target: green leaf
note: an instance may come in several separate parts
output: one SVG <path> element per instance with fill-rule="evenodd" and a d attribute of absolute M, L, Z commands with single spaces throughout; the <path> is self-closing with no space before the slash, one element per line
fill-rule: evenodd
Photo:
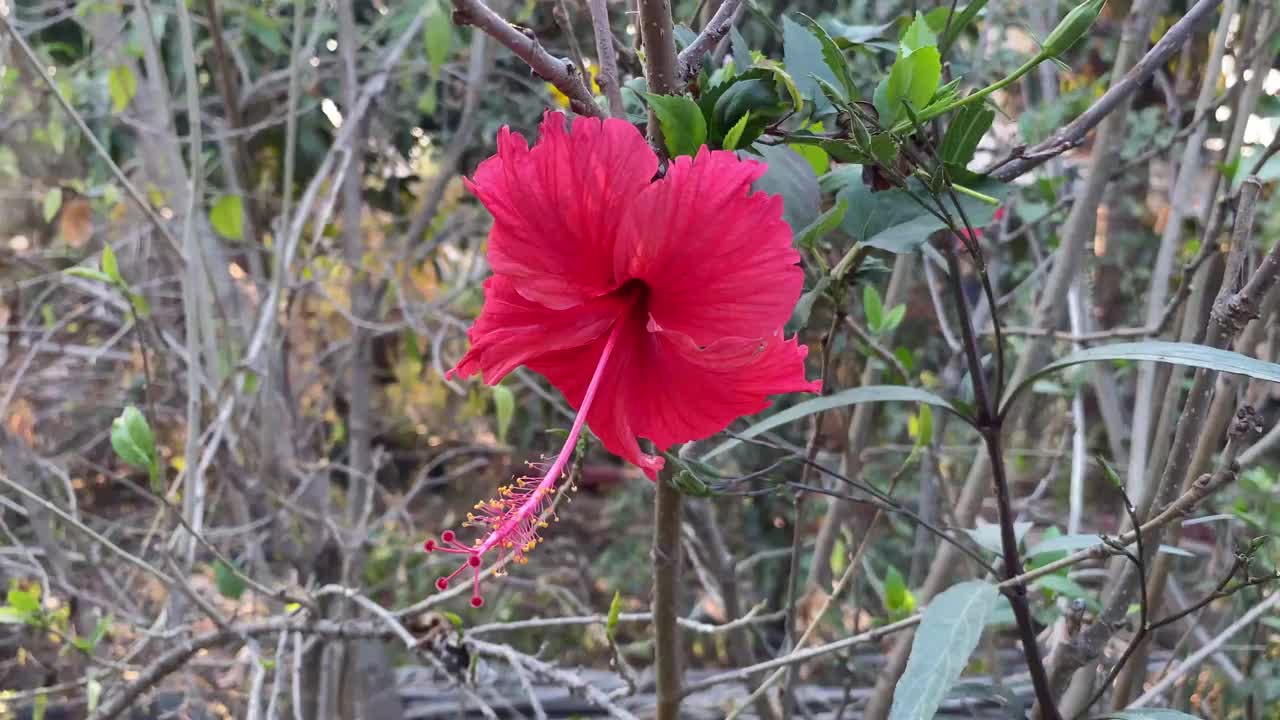
<path fill-rule="evenodd" d="M 125 110 L 136 95 L 138 88 L 138 82 L 136 76 L 128 66 L 123 65 L 113 68 L 108 74 L 108 88 L 112 103 L 112 113 L 119 113 Z"/>
<path fill-rule="evenodd" d="M 744 73 L 753 63 L 750 48 L 735 23 L 731 26 L 730 37 L 731 49 L 735 67 L 738 73 Z"/>
<path fill-rule="evenodd" d="M 738 148 L 744 131 L 750 119 L 751 114 L 748 110 L 726 134 L 721 145 L 724 150 L 734 150 Z"/>
<path fill-rule="evenodd" d="M 991 126 L 995 116 L 995 111 L 984 105 L 976 103 L 963 106 L 953 117 L 947 129 L 942 143 L 939 149 L 939 156 L 944 163 L 963 168 L 972 160 L 979 142 Z"/>
<path fill-rule="evenodd" d="M 51 222 L 58 212 L 61 207 L 63 199 L 63 193 L 61 187 L 55 187 L 48 190 L 45 195 L 43 201 L 43 218 L 46 223 Z"/>
<path fill-rule="evenodd" d="M 697 104 L 687 97 L 662 95 L 647 93 L 644 96 L 658 118 L 668 152 L 673 157 L 684 155 L 694 156 L 701 146 L 705 144 L 707 136 L 706 122 Z"/>
<path fill-rule="evenodd" d="M 995 555 L 1003 555 L 1003 545 L 1001 535 L 1001 526 L 995 522 L 964 530 L 981 548 Z M 1032 522 L 1015 522 L 1014 527 L 1014 536 L 1019 543 L 1032 526 Z"/>
<path fill-rule="evenodd" d="M 621 594 L 619 590 L 615 590 L 615 593 L 611 602 L 608 612 L 606 624 L 606 634 L 611 639 L 613 639 L 621 609 Z"/>
<path fill-rule="evenodd" d="M 27 615 L 18 611 L 14 608 L 6 606 L 0 606 L 0 625 L 7 624 L 25 624 L 27 621 Z"/>
<path fill-rule="evenodd" d="M 880 333 L 883 323 L 883 308 L 881 299 L 878 292 L 874 286 L 868 284 L 863 287 L 863 307 L 868 328 L 873 333 Z"/>
<path fill-rule="evenodd" d="M 1092 597 L 1088 590 L 1064 574 L 1050 574 L 1036 579 L 1032 584 L 1041 589 L 1073 599 L 1079 598 L 1088 601 L 1093 601 Z"/>
<path fill-rule="evenodd" d="M 771 76 L 774 81 L 775 86 L 781 86 L 790 100 L 790 110 L 797 112 L 802 109 L 804 97 L 792 74 L 779 63 L 769 60 L 760 60 L 753 65 L 753 69 L 761 70 Z"/>
<path fill-rule="evenodd" d="M 828 233 L 840 226 L 848 209 L 848 202 L 838 199 L 835 205 L 822 213 L 795 235 L 795 244 L 802 247 L 813 248 L 820 239 Z"/>
<path fill-rule="evenodd" d="M 821 176 L 827 173 L 830 167 L 830 156 L 821 146 L 802 143 L 797 143 L 786 146 L 806 160 L 813 170 L 816 177 Z"/>
<path fill-rule="evenodd" d="M 126 463 L 136 468 L 149 470 L 156 462 L 154 436 L 144 416 L 135 406 L 128 406 L 112 423 L 110 437 L 111 444 L 118 456 Z"/>
<path fill-rule="evenodd" d="M 148 302 L 142 294 L 130 292 L 128 298 L 134 312 L 141 318 L 146 318 L 150 316 L 150 307 Z"/>
<path fill-rule="evenodd" d="M 784 64 L 787 72 L 795 81 L 795 85 L 802 97 L 812 102 L 820 115 L 831 108 L 830 102 L 820 89 L 815 76 L 834 84 L 839 82 L 831 66 L 833 58 L 828 56 L 828 52 L 819 36 L 788 16 L 783 16 Z M 843 58 L 832 41 L 829 48 L 836 53 L 835 63 L 843 65 Z"/>
<path fill-rule="evenodd" d="M 33 615 L 39 612 L 40 608 L 39 596 L 38 592 L 13 588 L 8 591 L 7 598 L 8 605 L 18 612 L 24 615 Z"/>
<path fill-rule="evenodd" d="M 247 587 L 243 577 L 239 574 L 230 565 L 218 559 L 214 564 L 215 584 L 220 594 L 229 599 L 236 600 L 242 596 Z"/>
<path fill-rule="evenodd" d="M 843 92 L 843 99 L 851 101 L 859 97 L 857 87 L 853 79 L 843 52 L 826 30 L 808 15 L 797 14 L 801 21 L 812 35 L 820 43 L 822 57 L 827 67 Z M 817 78 L 826 79 L 818 75 Z"/>
<path fill-rule="evenodd" d="M 492 391 L 499 443 L 505 444 L 509 428 L 513 418 L 515 406 L 514 395 L 510 389 L 501 385 L 494 385 Z"/>
<path fill-rule="evenodd" d="M 906 305 L 902 304 L 894 307 L 885 315 L 882 328 L 882 332 L 889 332 L 897 328 L 905 317 Z"/>
<path fill-rule="evenodd" d="M 807 327 L 813 306 L 820 297 L 825 293 L 831 282 L 830 276 L 824 275 L 817 282 L 813 288 L 803 293 L 797 301 L 787 327 L 790 332 L 796 332 Z"/>
<path fill-rule="evenodd" d="M 918 413 L 910 417 L 908 426 L 909 436 L 915 440 L 916 447 L 924 447 L 931 443 L 933 436 L 933 420 L 932 411 L 929 405 L 920 405 Z"/>
<path fill-rule="evenodd" d="M 950 26 L 950 30 L 945 30 L 939 44 L 940 50 L 944 55 L 957 38 L 976 17 L 981 10 L 986 6 L 988 0 L 974 0 L 957 13 Z"/>
<path fill-rule="evenodd" d="M 839 186 L 836 197 L 845 199 L 857 212 L 847 214 L 843 226 L 844 230 L 855 239 L 878 249 L 900 254 L 913 252 L 928 240 L 931 234 L 946 227 L 944 223 L 926 211 L 906 192 L 895 189 L 875 193 L 861 181 L 861 166 L 847 166 L 832 172 L 833 184 Z M 995 207 L 969 196 L 960 196 L 960 204 L 971 223 L 978 227 L 988 224 L 994 216 Z M 983 183 L 974 188 L 988 194 L 1002 195 L 1007 189 L 998 183 Z M 922 183 L 912 180 L 908 185 L 913 193 L 929 193 Z M 954 212 L 948 201 L 947 208 Z"/>
<path fill-rule="evenodd" d="M 45 720 L 49 703 L 49 697 L 47 692 L 41 692 L 36 695 L 33 705 L 31 718 L 34 720 Z"/>
<path fill-rule="evenodd" d="M 971 581 L 955 585 L 939 595 L 926 607 L 919 627 L 916 631 L 907 665 L 897 684 L 889 716 L 890 720 L 916 720 L 933 717 L 947 692 L 960 676 L 979 640 L 982 630 L 1000 595 L 995 585 L 980 581 Z"/>
<path fill-rule="evenodd" d="M 112 284 L 113 280 L 109 275 L 97 269 L 76 266 L 69 268 L 63 271 L 67 275 L 74 276 L 97 281 L 107 284 Z"/>
<path fill-rule="evenodd" d="M 901 37 L 899 55 L 905 57 L 922 48 L 937 48 L 937 37 L 922 13 L 917 12 L 916 17 Z"/>
<path fill-rule="evenodd" d="M 1263 361 L 1230 351 L 1197 344 L 1162 341 L 1142 341 L 1098 346 L 1074 352 L 1041 368 L 1009 392 L 1003 406 L 1007 408 L 1019 393 L 1027 389 L 1035 380 L 1064 368 L 1083 363 L 1106 361 L 1151 361 L 1204 369 L 1244 376 L 1280 384 L 1280 364 Z"/>
<path fill-rule="evenodd" d="M 882 385 L 852 388 L 826 396 L 804 401 L 755 423 L 732 439 L 725 441 L 704 455 L 701 460 L 706 461 L 735 447 L 744 439 L 749 439 L 768 431 L 816 413 L 865 402 L 906 402 L 923 403 L 937 406 L 963 417 L 947 400 L 927 391 L 905 386 Z"/>
<path fill-rule="evenodd" d="M 938 86 L 941 76 L 941 64 L 939 52 L 935 47 L 923 47 L 906 55 L 900 56 L 894 64 L 888 77 L 882 80 L 875 91 L 874 102 L 882 126 L 888 127 L 894 124 L 903 113 L 901 106 L 908 102 L 913 108 L 922 109 L 928 104 Z"/>
<path fill-rule="evenodd" d="M 736 143 L 735 147 L 745 147 L 757 138 L 768 123 L 781 116 L 787 110 L 776 89 L 776 83 L 770 71 L 756 68 L 728 83 L 723 84 L 704 94 L 703 106 L 710 106 L 711 123 L 709 138 L 723 138 L 748 113 L 751 117 Z"/>
<path fill-rule="evenodd" d="M 432 76 L 438 79 L 442 67 L 448 57 L 452 42 L 452 25 L 451 14 L 436 2 L 436 7 L 428 14 L 423 27 L 425 50 L 431 69 Z"/>
<path fill-rule="evenodd" d="M 1059 553 L 1069 553 L 1091 547 L 1100 543 L 1102 539 L 1096 534 L 1068 534 L 1044 539 L 1028 550 L 1026 554 L 1030 559 L 1045 555 Z"/>
<path fill-rule="evenodd" d="M 102 252 L 101 263 L 102 269 L 106 276 L 114 283 L 120 286 L 126 285 L 119 272 L 117 258 L 110 244 L 104 244 Z"/>
<path fill-rule="evenodd" d="M 754 183 L 753 190 L 782 196 L 784 202 L 783 217 L 794 232 L 807 227 L 819 217 L 821 192 L 817 176 L 809 162 L 794 150 L 785 146 L 758 146 L 757 150 L 767 165 L 766 173 Z"/>
<path fill-rule="evenodd" d="M 243 227 L 242 198 L 237 195 L 223 195 L 216 200 L 210 212 L 209 220 L 214 230 L 221 236 L 229 240 L 243 240 Z"/>
<path fill-rule="evenodd" d="M 886 609 L 895 613 L 908 614 L 914 611 L 915 603 L 914 598 L 907 587 L 904 579 L 895 566 L 889 566 L 884 582 L 884 595 Z"/>

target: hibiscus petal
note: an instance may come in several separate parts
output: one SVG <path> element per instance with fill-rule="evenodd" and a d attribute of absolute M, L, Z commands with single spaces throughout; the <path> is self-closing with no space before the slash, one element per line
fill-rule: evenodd
<path fill-rule="evenodd" d="M 663 180 L 652 184 L 628 207 L 613 257 L 614 273 L 619 282 L 634 278 L 647 285 L 649 311 L 661 327 L 688 335 L 699 345 L 707 345 L 722 337 L 761 338 L 771 334 L 788 320 L 803 287 L 803 271 L 798 267 L 799 255 L 792 247 L 792 232 L 782 217 L 782 198 L 749 191 L 751 184 L 763 174 L 765 165 L 725 152 L 702 149 L 695 158 L 676 157 Z"/>
<path fill-rule="evenodd" d="M 612 266 L 613 246 L 624 208 L 649 184 L 657 168 L 657 159 L 638 129 L 623 120 L 578 117 L 568 132 L 563 114 L 549 111 L 544 117 L 538 141 L 531 150 L 522 136 L 504 127 L 499 133 L 497 154 L 481 163 L 467 184 L 495 218 L 488 245 L 488 259 L 495 273 L 510 277 L 523 296 L 552 308 L 570 307 L 614 289 Z"/>
<path fill-rule="evenodd" d="M 538 355 L 586 345 L 605 335 L 629 304 L 617 294 L 599 296 L 571 308 L 553 310 L 528 299 L 518 292 L 514 281 L 506 276 L 493 275 L 484 284 L 485 301 L 482 313 L 468 331 L 471 349 L 445 377 L 456 374 L 464 378 L 481 371 L 485 383 L 493 385 L 521 364 L 527 364 Z M 588 367 L 585 377 L 589 378 L 592 370 Z"/>
<path fill-rule="evenodd" d="M 821 383 L 804 379 L 804 361 L 808 349 L 776 332 L 763 340 L 721 339 L 702 349 L 689 336 L 666 330 L 646 331 L 641 315 L 632 311 L 623 322 L 627 322 L 588 416 L 587 424 L 608 451 L 640 467 L 651 480 L 663 466 L 662 458 L 643 453 L 637 438 L 648 438 L 662 451 L 678 443 L 705 438 L 720 431 L 739 416 L 754 414 L 770 406 L 769 396 L 788 392 L 820 392 Z M 603 337 L 586 346 L 542 355 L 529 363 L 529 368 L 547 377 L 575 409 L 580 406 L 589 379 L 606 341 Z"/>

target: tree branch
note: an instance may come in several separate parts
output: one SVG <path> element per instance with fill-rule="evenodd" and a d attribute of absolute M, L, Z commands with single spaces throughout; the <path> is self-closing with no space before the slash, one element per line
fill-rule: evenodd
<path fill-rule="evenodd" d="M 604 115 L 571 61 L 554 57 L 544 49 L 530 31 L 518 28 L 500 16 L 480 0 L 453 0 L 455 24 L 469 24 L 486 33 L 519 57 L 540 77 L 553 85 L 570 99 L 570 108 L 579 114 L 600 117 Z"/>
<path fill-rule="evenodd" d="M 1076 119 L 1039 144 L 1023 150 L 1007 161 L 1003 161 L 988 174 L 1002 182 L 1007 182 L 1026 173 L 1053 158 L 1082 144 L 1087 134 L 1109 114 L 1123 105 L 1129 96 L 1136 92 L 1183 44 L 1201 23 L 1223 0 L 1199 0 L 1151 49 L 1120 81 L 1113 83 L 1105 94 Z"/>
<path fill-rule="evenodd" d="M 677 59 L 677 80 L 683 85 L 692 80 L 699 72 L 705 57 L 732 29 L 736 13 L 742 0 L 724 0 L 711 19 L 691 44 L 681 51 Z"/>

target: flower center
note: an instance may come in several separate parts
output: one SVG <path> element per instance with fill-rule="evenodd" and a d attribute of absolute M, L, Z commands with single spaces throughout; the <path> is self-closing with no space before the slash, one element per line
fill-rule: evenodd
<path fill-rule="evenodd" d="M 436 579 L 437 590 L 446 590 L 453 579 L 469 567 L 473 573 L 473 591 L 470 604 L 478 609 L 484 602 L 479 591 L 482 557 L 495 547 L 504 553 L 499 559 L 498 572 L 508 556 L 521 563 L 526 562 L 526 556 L 541 540 L 539 531 L 547 525 L 544 515 L 556 484 L 563 473 L 576 446 L 609 361 L 625 323 L 621 318 L 611 330 L 567 438 L 552 464 L 540 478 L 523 477 L 500 489 L 498 497 L 475 505 L 476 513 L 469 513 L 466 525 L 487 527 L 490 532 L 470 546 L 459 541 L 453 531 L 443 532 L 439 541 L 427 540 L 423 547 L 426 552 L 438 551 L 466 555 L 465 561 L 450 574 Z M 645 289 L 642 283 L 631 281 L 623 287 L 636 286 L 628 291 L 641 293 L 637 300 L 642 299 Z"/>

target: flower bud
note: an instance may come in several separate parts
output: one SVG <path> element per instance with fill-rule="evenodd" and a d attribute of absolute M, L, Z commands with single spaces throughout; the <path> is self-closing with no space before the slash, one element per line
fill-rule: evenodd
<path fill-rule="evenodd" d="M 1097 19 L 1106 0 L 1086 0 L 1071 10 L 1043 42 L 1042 49 L 1043 54 L 1047 56 L 1057 56 L 1063 53 L 1081 39 Z"/>

